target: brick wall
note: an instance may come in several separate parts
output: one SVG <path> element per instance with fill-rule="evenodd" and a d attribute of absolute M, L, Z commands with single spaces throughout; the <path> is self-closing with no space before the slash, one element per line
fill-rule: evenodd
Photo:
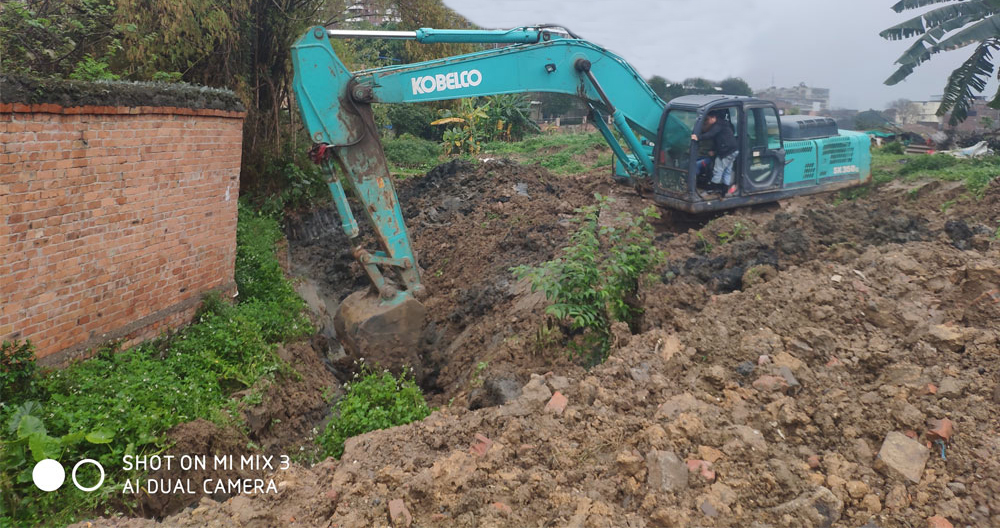
<path fill-rule="evenodd" d="M 31 339 L 42 364 L 58 364 L 110 340 L 123 339 L 128 345 L 188 322 L 202 295 L 211 289 L 232 293 L 243 112 L 187 108 L 92 106 L 66 108 L 51 104 L 0 103 L 0 340 Z"/>

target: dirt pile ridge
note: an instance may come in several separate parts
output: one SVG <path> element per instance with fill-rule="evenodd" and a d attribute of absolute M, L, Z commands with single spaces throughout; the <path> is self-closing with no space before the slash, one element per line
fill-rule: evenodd
<path fill-rule="evenodd" d="M 343 458 L 281 473 L 278 494 L 208 499 L 164 521 L 169 526 L 388 526 L 457 527 L 501 526 L 658 527 L 866 527 L 925 526 L 936 515 L 956 526 L 1000 526 L 1000 262 L 1000 243 L 989 233 L 1000 225 L 1000 185 L 994 183 L 980 202 L 964 199 L 961 187 L 935 182 L 892 184 L 858 200 L 839 203 L 834 195 L 794 199 L 775 207 L 735 212 L 689 230 L 664 229 L 657 241 L 670 260 L 657 279 L 643 284 L 640 294 L 646 312 L 638 336 L 616 327 L 616 345 L 606 363 L 585 372 L 557 352 L 538 353 L 531 341 L 545 303 L 509 278 L 508 266 L 550 259 L 569 234 L 559 202 L 582 206 L 593 190 L 614 191 L 617 208 L 634 212 L 649 204 L 628 191 L 552 177 L 536 167 L 449 167 L 403 196 L 433 298 L 440 338 L 425 356 L 441 364 L 437 387 L 452 401 L 423 421 L 350 439 Z M 101 520 L 103 526 L 146 526 L 151 520 Z M 517 183 L 527 183 L 529 196 L 553 196 L 539 201 L 518 198 Z M 448 195 L 461 201 L 445 208 Z"/>

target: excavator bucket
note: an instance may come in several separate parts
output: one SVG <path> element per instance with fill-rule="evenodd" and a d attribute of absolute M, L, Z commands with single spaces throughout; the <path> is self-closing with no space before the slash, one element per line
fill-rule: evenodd
<path fill-rule="evenodd" d="M 346 297 L 335 314 L 334 323 L 335 331 L 349 356 L 358 359 L 363 358 L 366 363 L 377 365 L 397 373 L 405 367 L 411 368 L 415 377 L 420 378 L 422 370 L 418 349 L 425 323 L 425 307 L 410 295 L 395 303 L 386 303 L 377 295 L 369 291 L 357 291 Z"/>

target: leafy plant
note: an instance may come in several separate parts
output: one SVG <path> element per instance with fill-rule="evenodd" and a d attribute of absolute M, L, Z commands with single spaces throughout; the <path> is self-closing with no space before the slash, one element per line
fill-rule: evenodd
<path fill-rule="evenodd" d="M 746 225 L 739 221 L 734 223 L 732 232 L 724 231 L 717 234 L 720 244 L 723 245 L 733 242 L 733 241 L 743 239 L 749 236 L 749 230 Z"/>
<path fill-rule="evenodd" d="M 443 137 L 443 146 L 447 155 L 458 154 L 476 154 L 480 151 L 482 136 L 480 128 L 481 123 L 487 118 L 487 105 L 477 106 L 474 99 L 463 99 L 458 110 L 454 111 L 447 109 L 441 111 L 441 117 L 430 124 L 435 126 L 446 125 L 457 125 L 445 130 Z"/>
<path fill-rule="evenodd" d="M 336 405 L 337 417 L 330 421 L 324 431 L 317 437 L 317 441 L 323 449 L 326 456 L 333 456 L 339 459 L 344 453 L 344 443 L 347 439 L 370 431 L 402 425 L 427 417 L 431 412 L 424 399 L 420 389 L 405 370 L 398 378 L 388 371 L 378 372 L 363 364 L 360 374 L 355 374 L 353 381 L 346 386 L 346 393 Z"/>
<path fill-rule="evenodd" d="M 528 101 L 522 94 L 502 94 L 488 97 L 488 101 L 485 106 L 486 118 L 483 128 L 483 141 L 504 141 L 509 142 L 522 140 L 526 135 L 539 132 L 539 127 L 530 117 L 530 106 Z"/>
<path fill-rule="evenodd" d="M 936 171 L 945 168 L 953 166 L 959 163 L 958 159 L 952 156 L 945 154 L 939 153 L 937 154 L 920 156 L 909 159 L 907 163 L 899 170 L 899 174 L 903 175 L 907 175 L 919 172 Z"/>
<path fill-rule="evenodd" d="M 37 368 L 35 362 L 34 349 L 30 341 L 3 341 L 0 345 L 0 409 L 7 402 L 23 399 L 34 390 L 33 384 Z"/>
<path fill-rule="evenodd" d="M 954 125 L 966 119 L 977 94 L 983 91 L 995 68 L 991 54 L 1000 48 L 1000 38 L 997 33 L 1000 4 L 993 0 L 900 0 L 891 8 L 898 13 L 908 10 L 923 8 L 930 4 L 945 3 L 949 5 L 934 8 L 880 32 L 884 39 L 895 40 L 917 37 L 914 43 L 897 59 L 898 69 L 884 83 L 888 85 L 894 85 L 908 77 L 917 66 L 929 60 L 938 53 L 976 44 L 971 56 L 949 76 L 937 114 L 942 117 L 951 111 L 950 125 Z M 1000 92 L 988 104 L 996 109 L 1000 104 Z"/>
<path fill-rule="evenodd" d="M 905 153 L 905 147 L 902 143 L 898 141 L 893 141 L 895 142 L 890 142 L 881 147 L 881 152 L 889 154 L 901 155 Z"/>
<path fill-rule="evenodd" d="M 573 355 L 591 365 L 599 363 L 605 359 L 610 345 L 610 329 L 612 321 L 622 321 L 633 325 L 641 311 L 630 302 L 637 292 L 640 277 L 662 263 L 665 255 L 653 245 L 653 229 L 648 220 L 660 217 L 654 207 L 646 208 L 637 218 L 623 212 L 611 225 L 602 226 L 599 220 L 601 211 L 606 210 L 612 200 L 597 194 L 597 204 L 579 209 L 580 215 L 574 220 L 580 225 L 571 236 L 569 245 L 563 249 L 563 257 L 546 262 L 537 267 L 519 266 L 512 270 L 518 278 L 529 278 L 533 291 L 542 290 L 551 303 L 544 311 L 562 326 L 570 339 L 567 343 Z"/>

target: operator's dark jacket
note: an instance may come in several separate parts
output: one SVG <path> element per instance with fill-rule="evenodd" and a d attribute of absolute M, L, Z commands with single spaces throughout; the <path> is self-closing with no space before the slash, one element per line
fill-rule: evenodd
<path fill-rule="evenodd" d="M 731 125 L 725 120 L 718 119 L 708 130 L 698 134 L 699 141 L 714 139 L 715 145 L 715 153 L 718 158 L 724 158 L 737 150 L 737 143 Z"/>

